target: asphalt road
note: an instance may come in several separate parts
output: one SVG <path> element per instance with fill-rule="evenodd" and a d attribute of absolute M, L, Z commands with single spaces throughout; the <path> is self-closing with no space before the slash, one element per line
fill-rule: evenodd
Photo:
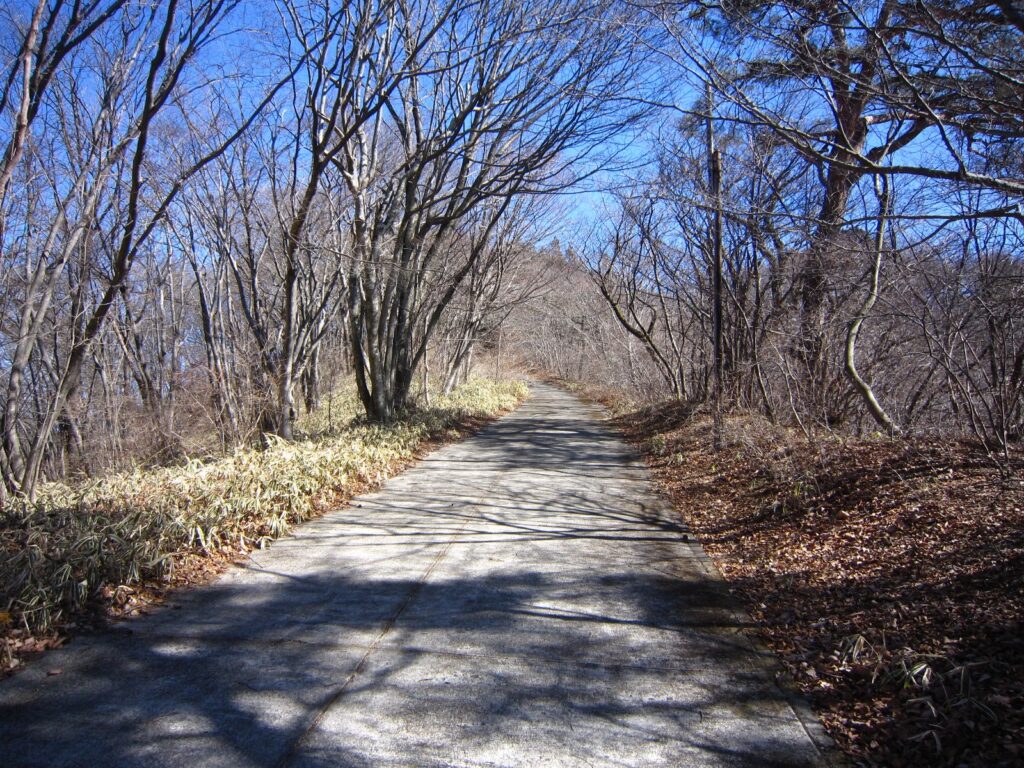
<path fill-rule="evenodd" d="M 351 506 L 309 524 L 211 585 L 192 590 L 151 615 L 73 642 L 0 684 L 0 766 L 800 766 L 826 764 L 827 743 L 807 709 L 775 687 L 769 662 L 747 638 L 745 617 L 736 611 L 699 545 L 686 540 L 680 521 L 650 489 L 646 471 L 590 408 L 564 392 L 538 383 L 528 403 L 471 439 L 444 448 Z"/>

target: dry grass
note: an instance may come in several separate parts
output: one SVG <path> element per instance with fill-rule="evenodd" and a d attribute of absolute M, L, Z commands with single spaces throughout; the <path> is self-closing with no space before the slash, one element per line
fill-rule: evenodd
<path fill-rule="evenodd" d="M 239 449 L 232 455 L 209 461 L 192 461 L 184 466 L 126 472 L 73 486 L 53 483 L 43 488 L 35 504 L 11 505 L 0 514 L 0 626 L 4 627 L 6 666 L 16 662 L 17 650 L 35 650 L 51 642 L 90 612 L 133 608 L 148 591 L 204 578 L 209 570 L 287 533 L 293 525 L 330 509 L 355 494 L 376 485 L 413 459 L 428 440 L 442 438 L 475 420 L 492 418 L 517 406 L 528 393 L 524 383 L 475 379 L 426 410 L 417 411 L 402 421 L 384 426 L 358 422 L 351 398 L 344 395 L 334 418 L 340 425 L 330 436 L 288 443 L 276 440 L 265 450 Z M 302 425 L 308 432 L 321 431 L 323 419 L 311 418 Z"/>

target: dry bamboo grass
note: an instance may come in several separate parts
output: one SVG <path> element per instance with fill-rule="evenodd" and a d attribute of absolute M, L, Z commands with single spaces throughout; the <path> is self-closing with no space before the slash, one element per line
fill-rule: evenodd
<path fill-rule="evenodd" d="M 242 449 L 214 461 L 191 461 L 183 466 L 125 472 L 75 486 L 52 484 L 44 488 L 35 504 L 11 505 L 0 514 L 0 619 L 9 626 L 32 634 L 45 633 L 119 587 L 173 578 L 175 566 L 191 555 L 237 554 L 286 534 L 291 526 L 315 515 L 357 489 L 376 484 L 412 458 L 426 439 L 438 436 L 465 419 L 492 417 L 517 406 L 529 392 L 523 383 L 474 379 L 448 396 L 438 398 L 433 408 L 416 411 L 401 421 L 383 426 L 352 421 L 332 436 L 288 443 L 276 439 L 266 450 Z"/>

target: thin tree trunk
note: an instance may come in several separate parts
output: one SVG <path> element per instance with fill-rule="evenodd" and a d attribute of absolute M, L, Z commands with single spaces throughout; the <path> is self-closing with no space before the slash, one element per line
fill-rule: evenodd
<path fill-rule="evenodd" d="M 845 370 L 854 387 L 861 397 L 872 417 L 890 434 L 899 434 L 900 430 L 878 401 L 871 387 L 858 373 L 855 360 L 856 352 L 856 344 L 861 327 L 877 300 L 879 293 L 879 281 L 889 203 L 888 183 L 884 176 L 877 176 L 876 180 L 879 202 L 879 211 L 874 250 L 874 262 L 870 273 L 868 292 L 858 313 L 849 324 L 845 347 Z"/>
<path fill-rule="evenodd" d="M 707 90 L 707 145 L 709 181 L 713 207 L 712 247 L 713 251 L 712 298 L 713 384 L 713 446 L 716 451 L 721 448 L 722 438 L 723 359 L 722 326 L 722 279 L 723 241 L 721 178 L 721 156 L 716 144 L 712 111 L 712 91 L 709 83 Z"/>

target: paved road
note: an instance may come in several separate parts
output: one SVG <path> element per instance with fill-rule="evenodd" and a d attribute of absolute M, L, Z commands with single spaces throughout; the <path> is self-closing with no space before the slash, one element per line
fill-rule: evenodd
<path fill-rule="evenodd" d="M 191 591 L 170 607 L 54 652 L 0 686 L 0 765 L 7 766 L 718 766 L 821 765 L 816 727 L 774 687 L 765 659 L 753 650 L 698 545 L 684 542 L 681 526 L 649 489 L 646 472 L 586 406 L 555 388 L 534 384 L 535 396 L 516 412 L 462 443 L 446 447 L 353 506 L 317 520 L 211 585 Z"/>

